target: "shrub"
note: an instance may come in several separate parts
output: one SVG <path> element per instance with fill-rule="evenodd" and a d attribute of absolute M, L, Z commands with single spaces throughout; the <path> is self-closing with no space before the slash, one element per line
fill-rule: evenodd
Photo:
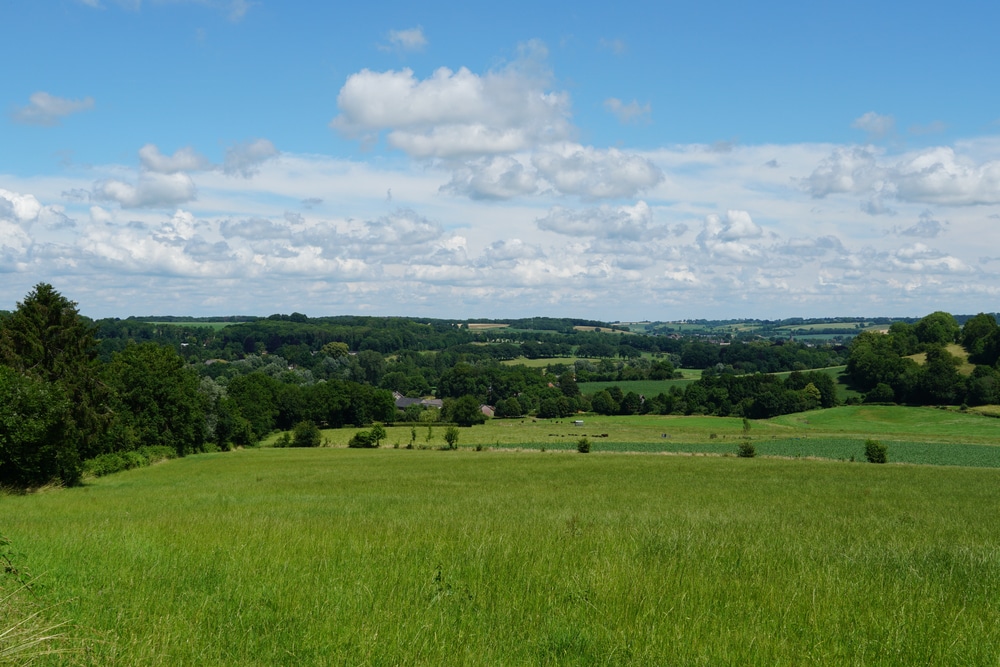
<path fill-rule="evenodd" d="M 577 441 L 577 451 L 580 453 L 590 453 L 591 446 L 589 441 L 585 436 Z"/>
<path fill-rule="evenodd" d="M 737 456 L 743 458 L 752 458 L 756 456 L 755 446 L 748 440 L 742 440 L 737 446 Z"/>
<path fill-rule="evenodd" d="M 445 432 L 444 438 L 447 444 L 447 448 L 453 450 L 457 449 L 457 444 L 459 436 L 458 428 L 454 426 L 449 426 Z"/>
<path fill-rule="evenodd" d="M 320 430 L 314 422 L 307 420 L 297 423 L 293 430 L 292 446 L 299 447 L 316 447 L 320 446 L 322 440 Z"/>
<path fill-rule="evenodd" d="M 360 430 L 352 436 L 348 444 L 348 448 L 374 448 L 377 446 L 375 440 L 372 436 L 371 432 L 364 430 Z"/>
<path fill-rule="evenodd" d="M 882 464 L 886 463 L 888 459 L 887 454 L 888 447 L 879 441 L 872 439 L 865 440 L 865 457 L 868 462 Z"/>

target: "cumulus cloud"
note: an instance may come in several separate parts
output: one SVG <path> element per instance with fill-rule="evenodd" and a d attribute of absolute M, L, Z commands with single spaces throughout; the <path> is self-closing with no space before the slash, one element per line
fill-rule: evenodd
<path fill-rule="evenodd" d="M 762 254 L 761 247 L 751 241 L 764 237 L 763 229 L 754 222 L 748 212 L 739 210 L 729 210 L 724 217 L 714 214 L 706 216 L 702 229 L 697 238 L 697 242 L 701 249 L 710 254 L 738 262 L 750 261 L 759 258 Z"/>
<path fill-rule="evenodd" d="M 517 159 L 506 156 L 494 156 L 468 161 L 454 169 L 451 181 L 441 188 L 447 192 L 467 196 L 473 199 L 505 199 L 535 193 L 538 189 L 537 173 L 532 169 L 527 168 Z"/>
<path fill-rule="evenodd" d="M 34 221 L 42 210 L 42 205 L 33 195 L 17 193 L 0 188 L 0 217 L 22 223 Z"/>
<path fill-rule="evenodd" d="M 822 162 L 802 184 L 813 197 L 822 198 L 835 193 L 855 194 L 870 197 L 871 204 L 862 208 L 873 213 L 883 212 L 884 199 L 945 205 L 962 206 L 1000 203 L 1000 159 L 977 163 L 969 157 L 958 155 L 952 147 L 944 146 L 904 155 L 891 162 L 865 147 L 839 148 Z"/>
<path fill-rule="evenodd" d="M 46 126 L 58 125 L 61 119 L 70 115 L 92 109 L 95 103 L 93 98 L 88 96 L 82 99 L 71 99 L 58 97 L 40 90 L 29 97 L 29 104 L 14 109 L 11 119 L 18 123 Z"/>
<path fill-rule="evenodd" d="M 867 148 L 855 147 L 847 147 L 837 149 L 819 165 L 804 182 L 807 191 L 815 198 L 822 198 L 835 193 L 856 193 L 868 190 L 883 182 L 886 170 L 878 166 L 875 154 Z"/>
<path fill-rule="evenodd" d="M 640 200 L 636 205 L 615 207 L 605 206 L 582 210 L 570 210 L 559 207 L 554 208 L 545 216 L 535 221 L 537 226 L 543 230 L 576 237 L 585 236 L 609 239 L 621 239 L 637 241 L 644 239 L 650 239 L 665 235 L 667 231 L 666 227 L 655 228 L 652 224 L 652 211 L 646 202 Z"/>
<path fill-rule="evenodd" d="M 547 91 L 550 75 L 528 57 L 528 62 L 516 62 L 505 68 L 478 75 L 463 67 L 457 71 L 442 67 L 425 80 L 418 80 L 411 69 L 376 72 L 366 69 L 350 76 L 339 92 L 337 102 L 341 113 L 331 121 L 331 126 L 351 138 L 371 139 L 386 130 L 389 145 L 417 158 L 455 158 L 511 153 L 543 143 L 569 138 L 572 129 L 569 122 L 569 99 L 567 93 Z"/>
<path fill-rule="evenodd" d="M 190 147 L 179 148 L 172 156 L 166 156 L 161 153 L 157 146 L 150 144 L 146 144 L 138 151 L 141 164 L 147 171 L 165 174 L 173 174 L 184 171 L 193 171 L 206 169 L 211 167 L 210 161 Z"/>
<path fill-rule="evenodd" d="M 241 220 L 225 220 L 220 227 L 220 231 L 224 238 L 240 237 L 247 239 L 272 239 L 287 238 L 290 232 L 287 226 L 278 224 L 266 218 L 249 218 Z"/>
<path fill-rule="evenodd" d="M 526 243 L 520 239 L 515 238 L 508 240 L 499 240 L 492 243 L 485 248 L 479 262 L 480 266 L 491 266 L 524 260 L 540 259 L 545 257 L 544 251 L 538 246 Z"/>
<path fill-rule="evenodd" d="M 970 159 L 957 156 L 951 147 L 937 147 L 917 154 L 901 161 L 892 172 L 898 198 L 909 201 L 951 205 L 1000 204 L 1000 161 L 990 161 L 977 165 Z"/>
<path fill-rule="evenodd" d="M 439 239 L 443 233 L 442 226 L 419 215 L 411 209 L 402 209 L 366 224 L 365 228 L 366 234 L 364 241 L 376 244 L 401 245 L 412 245 L 430 242 Z"/>
<path fill-rule="evenodd" d="M 898 235 L 922 238 L 935 238 L 944 231 L 946 224 L 934 219 L 929 211 L 926 211 L 921 214 L 918 222 L 912 226 L 898 231 Z"/>
<path fill-rule="evenodd" d="M 248 179 L 256 175 L 259 171 L 262 164 L 280 153 L 271 141 L 264 139 L 257 139 L 252 141 L 241 143 L 231 147 L 226 150 L 223 167 L 223 171 L 228 175 L 238 175 Z"/>
<path fill-rule="evenodd" d="M 184 173 L 174 173 L 166 174 L 155 172 L 145 171 L 140 173 L 135 184 L 113 179 L 98 182 L 95 186 L 92 196 L 98 200 L 116 202 L 124 208 L 174 206 L 191 201 L 196 197 L 196 189 L 191 177 Z"/>
<path fill-rule="evenodd" d="M 816 238 L 793 238 L 775 248 L 779 253 L 808 258 L 814 258 L 823 256 L 829 253 L 846 254 L 847 250 L 837 236 L 828 235 Z"/>
<path fill-rule="evenodd" d="M 890 115 L 882 115 L 872 111 L 869 111 L 853 121 L 851 128 L 859 129 L 867 133 L 870 140 L 879 140 L 893 133 L 895 129 L 895 119 Z"/>
<path fill-rule="evenodd" d="M 633 197 L 639 192 L 659 184 L 664 178 L 662 171 L 648 159 L 613 149 L 604 150 L 572 144 L 550 149 L 533 156 L 533 163 L 540 174 L 553 185 L 555 189 L 564 194 L 574 194 L 589 198 L 622 198 Z"/>
<path fill-rule="evenodd" d="M 388 44 L 379 48 L 385 50 L 394 50 L 402 52 L 414 52 L 421 51 L 428 43 L 421 26 L 418 26 L 413 28 L 401 30 L 390 30 L 387 36 Z"/>
<path fill-rule="evenodd" d="M 894 269 L 923 273 L 965 273 L 971 269 L 961 260 L 945 253 L 931 248 L 922 243 L 916 243 L 898 250 L 890 256 L 890 264 Z"/>
<path fill-rule="evenodd" d="M 620 122 L 624 124 L 635 123 L 649 123 L 651 114 L 651 105 L 648 103 L 640 105 L 636 99 L 631 102 L 626 104 L 617 98 L 608 98 L 604 103 L 604 108 L 617 117 Z"/>

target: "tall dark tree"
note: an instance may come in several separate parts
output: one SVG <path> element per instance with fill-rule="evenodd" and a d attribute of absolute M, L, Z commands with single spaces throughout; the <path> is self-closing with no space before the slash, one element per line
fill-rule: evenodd
<path fill-rule="evenodd" d="M 69 403 L 64 432 L 67 446 L 75 448 L 80 459 L 86 459 L 101 453 L 104 433 L 109 422 L 108 391 L 101 381 L 97 358 L 97 347 L 92 328 L 79 314 L 75 304 L 48 284 L 39 283 L 0 327 L 0 363 L 26 375 L 54 385 Z"/>

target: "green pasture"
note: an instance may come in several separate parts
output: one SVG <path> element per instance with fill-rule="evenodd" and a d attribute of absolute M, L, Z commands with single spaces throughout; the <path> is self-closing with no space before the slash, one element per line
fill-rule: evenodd
<path fill-rule="evenodd" d="M 994 665 L 1000 652 L 1000 472 L 994 470 L 731 457 L 621 456 L 491 451 L 260 449 L 194 456 L 95 480 L 82 487 L 0 498 L 3 531 L 37 579 L 36 590 L 45 623 L 65 622 L 62 645 L 75 653 L 43 657 L 34 664 L 153 665 L 695 665 L 907 664 Z"/>
<path fill-rule="evenodd" d="M 640 380 L 618 381 L 583 382 L 578 383 L 579 390 L 585 394 L 593 394 L 612 387 L 617 386 L 625 393 L 631 391 L 649 398 L 655 397 L 661 393 L 668 393 L 671 387 L 679 387 L 683 389 L 700 377 L 700 371 L 696 371 L 697 377 L 690 371 L 686 371 L 684 379 L 664 380 Z"/>
<path fill-rule="evenodd" d="M 931 408 L 891 406 L 846 406 L 786 415 L 767 420 L 751 421 L 751 438 L 760 456 L 809 457 L 841 460 L 863 460 L 864 440 L 879 439 L 890 447 L 890 462 L 1000 468 L 1000 420 L 980 414 Z M 742 437 L 743 419 L 733 417 L 653 415 L 627 416 L 604 416 L 588 414 L 565 419 L 492 419 L 480 426 L 459 429 L 458 448 L 471 449 L 574 450 L 579 439 L 587 436 L 594 452 L 634 452 L 731 454 Z M 387 436 L 381 447 L 408 447 L 432 449 L 445 446 L 445 426 L 437 424 L 401 424 L 386 427 Z M 357 428 L 322 430 L 325 445 L 344 448 Z M 280 436 L 274 433 L 263 445 L 272 446 Z"/>
<path fill-rule="evenodd" d="M 506 365 L 521 365 L 532 368 L 544 368 L 550 365 L 562 364 L 571 367 L 579 360 L 584 359 L 577 357 L 564 357 L 544 358 L 530 359 L 523 357 L 505 360 L 500 363 Z M 594 361 L 592 358 L 587 361 Z"/>
<path fill-rule="evenodd" d="M 837 399 L 842 402 L 851 397 L 862 398 L 864 394 L 850 387 L 844 373 L 846 365 L 814 369 L 805 372 L 822 372 L 832 377 L 836 384 Z M 792 372 L 782 372 L 774 374 L 783 379 L 789 376 Z"/>
<path fill-rule="evenodd" d="M 149 324 L 157 326 L 174 326 L 188 328 L 193 328 L 198 327 L 205 328 L 209 328 L 216 331 L 226 327 L 231 326 L 238 322 L 222 321 L 197 321 L 193 322 L 175 321 L 169 322 L 149 322 Z"/>

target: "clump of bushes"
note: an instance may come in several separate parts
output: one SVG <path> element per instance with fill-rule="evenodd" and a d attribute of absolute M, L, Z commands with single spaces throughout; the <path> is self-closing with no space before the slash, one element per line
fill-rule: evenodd
<path fill-rule="evenodd" d="M 888 447 L 879 441 L 872 439 L 865 440 L 865 457 L 868 462 L 883 464 L 887 462 L 888 458 L 887 453 Z"/>
<path fill-rule="evenodd" d="M 178 457 L 175 449 L 169 446 L 149 446 L 130 451 L 106 453 L 84 462 L 84 473 L 95 477 L 99 477 L 135 468 L 148 466 L 157 462 Z"/>
<path fill-rule="evenodd" d="M 737 456 L 743 458 L 752 458 L 756 456 L 755 446 L 748 440 L 744 440 L 737 444 Z"/>
<path fill-rule="evenodd" d="M 353 435 L 348 443 L 348 448 L 378 448 L 382 439 L 386 438 L 387 434 L 384 427 L 379 423 L 375 423 L 370 430 L 360 430 Z"/>
<path fill-rule="evenodd" d="M 577 451 L 580 453 L 590 453 L 591 445 L 587 437 L 582 437 L 577 442 Z"/>

